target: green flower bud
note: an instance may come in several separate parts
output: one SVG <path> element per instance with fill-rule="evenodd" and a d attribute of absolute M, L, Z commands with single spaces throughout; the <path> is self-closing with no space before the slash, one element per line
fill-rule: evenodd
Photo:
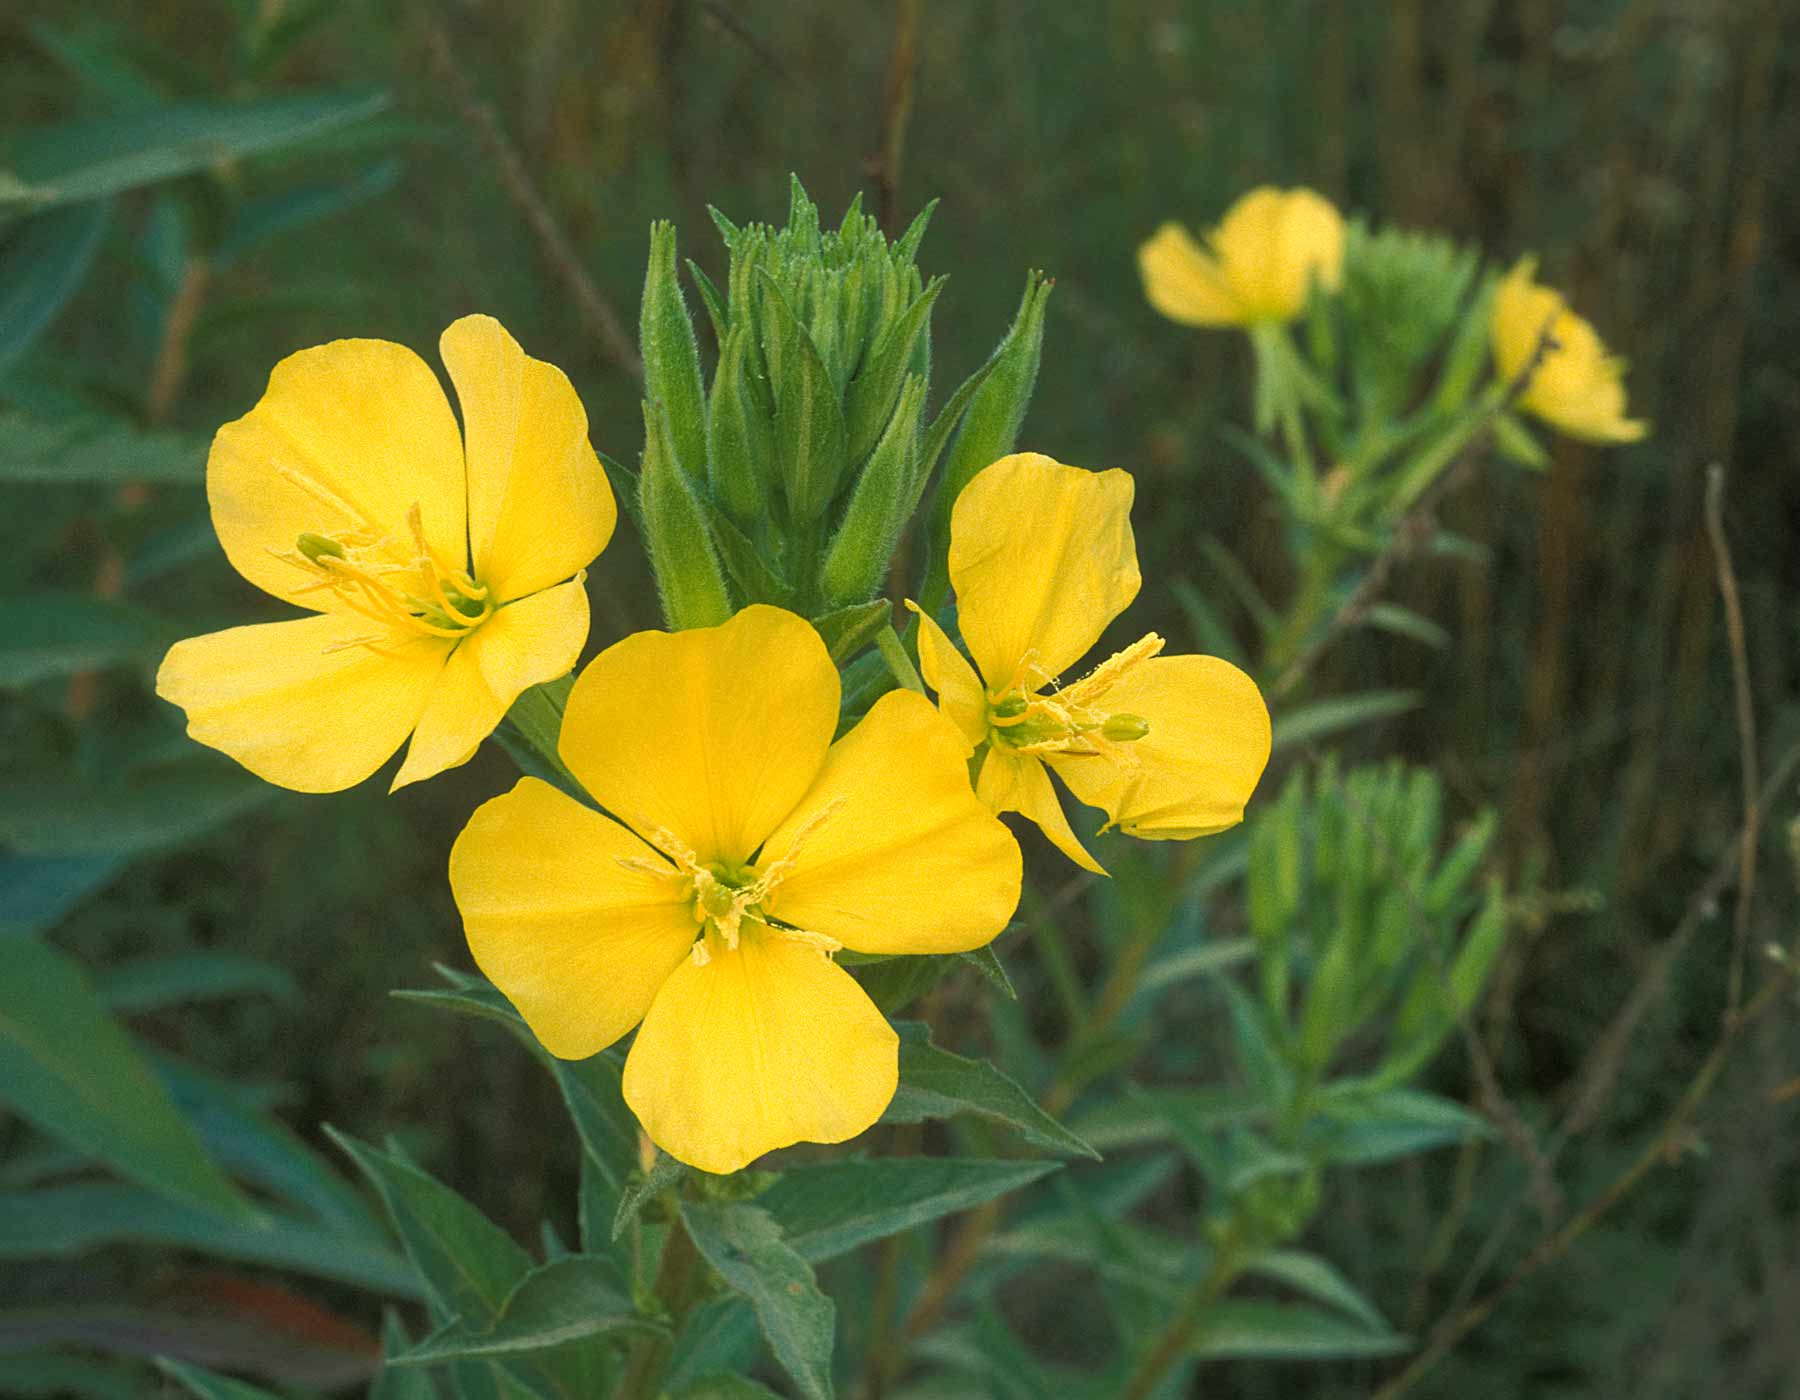
<path fill-rule="evenodd" d="M 740 521 L 751 522 L 766 518 L 773 500 L 778 473 L 772 408 L 749 325 L 740 323 L 727 332 L 713 386 L 708 418 L 708 477 L 717 500 Z"/>
<path fill-rule="evenodd" d="M 640 519 L 667 624 L 674 630 L 717 625 L 727 620 L 734 610 L 722 575 L 703 504 L 693 485 L 674 458 L 666 414 L 648 402 L 644 406 L 646 444 L 639 476 Z"/>
<path fill-rule="evenodd" d="M 869 599 L 881 586 L 897 541 L 916 505 L 914 459 L 925 386 L 923 379 L 908 379 L 897 408 L 860 477 L 841 524 L 832 541 L 821 574 L 821 592 L 829 604 L 840 605 Z"/>
<path fill-rule="evenodd" d="M 647 398 L 661 406 L 668 419 L 671 448 L 682 471 L 693 480 L 703 479 L 706 460 L 706 404 L 695 335 L 677 279 L 675 256 L 676 237 L 673 225 L 660 220 L 651 227 L 649 263 L 641 307 L 640 340 Z"/>

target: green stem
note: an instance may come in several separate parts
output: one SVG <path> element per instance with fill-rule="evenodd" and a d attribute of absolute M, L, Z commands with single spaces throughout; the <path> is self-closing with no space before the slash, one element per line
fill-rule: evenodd
<path fill-rule="evenodd" d="M 1121 1393 L 1121 1400 L 1143 1400 L 1153 1392 L 1165 1375 L 1189 1349 L 1206 1313 L 1242 1271 L 1247 1258 L 1244 1244 L 1234 1224 L 1228 1227 L 1215 1249 L 1206 1273 L 1190 1293 L 1177 1314 L 1160 1335 Z"/>
<path fill-rule="evenodd" d="M 1330 611 L 1338 554 L 1322 536 L 1315 534 L 1301 566 L 1300 580 L 1283 621 L 1266 648 L 1263 667 L 1264 675 L 1271 680 L 1281 676 L 1300 654 L 1315 630 Z"/>
<path fill-rule="evenodd" d="M 663 1376 L 673 1349 L 673 1336 L 686 1315 L 705 1290 L 708 1272 L 681 1218 L 677 1191 L 671 1187 L 662 1197 L 671 1224 L 662 1252 L 654 1291 L 669 1314 L 670 1332 L 641 1338 L 630 1353 L 626 1372 L 616 1393 L 616 1400 L 651 1400 L 661 1393 Z"/>
<path fill-rule="evenodd" d="M 926 686 L 890 621 L 875 636 L 877 648 L 897 682 L 904 687 L 920 694 L 925 694 Z"/>

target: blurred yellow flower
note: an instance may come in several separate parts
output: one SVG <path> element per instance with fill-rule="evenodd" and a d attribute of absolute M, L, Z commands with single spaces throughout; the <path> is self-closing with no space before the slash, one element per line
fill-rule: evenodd
<path fill-rule="evenodd" d="M 1494 299 L 1491 324 L 1492 350 L 1500 378 L 1509 384 L 1528 367 L 1546 330 L 1552 342 L 1519 395 L 1518 405 L 1571 437 L 1597 443 L 1623 443 L 1642 439 L 1648 431 L 1647 422 L 1626 418 L 1626 396 L 1623 384 L 1624 361 L 1610 355 L 1591 324 L 1570 310 L 1561 294 L 1534 281 L 1535 260 L 1525 258 L 1499 283 Z"/>
<path fill-rule="evenodd" d="M 1288 190 L 1262 186 L 1244 195 L 1229 209 L 1201 247 L 1177 222 L 1166 223 L 1138 249 L 1138 261 L 1147 299 L 1163 315 L 1186 324 L 1201 326 L 1242 326 L 1291 320 L 1303 311 L 1313 278 L 1326 290 L 1336 290 L 1341 280 L 1346 231 L 1340 212 L 1324 197 L 1304 187 Z"/>
<path fill-rule="evenodd" d="M 337 791 L 367 778 L 412 735 L 395 788 L 466 762 L 523 690 L 568 672 L 588 634 L 588 604 L 580 573 L 605 546 L 615 525 L 616 503 L 588 439 L 586 414 L 563 372 L 527 355 L 496 320 L 470 315 L 446 329 L 439 346 L 462 406 L 464 435 L 432 370 L 408 348 L 380 340 L 342 340 L 294 353 L 274 368 L 266 394 L 246 416 L 219 429 L 208 460 L 207 489 L 215 529 L 230 563 L 250 582 L 316 616 L 231 629 L 178 642 L 161 663 L 156 690 L 188 713 L 188 733 L 274 784 L 310 792 Z"/>
<path fill-rule="evenodd" d="M 1020 851 L 1005 827 L 970 793 L 962 739 L 922 695 L 886 694 L 854 729 L 833 744 L 840 703 L 839 677 L 816 630 L 795 614 L 758 604 L 715 628 L 637 633 L 606 650 L 583 671 L 568 700 L 560 744 L 561 758 L 611 818 L 530 777 L 477 810 L 452 849 L 449 874 L 474 958 L 554 1055 L 574 1059 L 594 1055 L 642 1022 L 624 1067 L 623 1094 L 651 1138 L 670 1155 L 711 1173 L 734 1172 L 765 1152 L 800 1141 L 841 1142 L 875 1123 L 897 1088 L 897 1035 L 832 952 L 841 947 L 872 954 L 951 953 L 985 945 L 1007 924 L 1020 896 Z"/>
<path fill-rule="evenodd" d="M 979 675 L 934 621 L 921 612 L 920 669 L 972 749 L 986 744 L 977 779 L 977 794 L 995 812 L 1018 811 L 1036 823 L 1065 854 L 1088 870 L 1105 873 L 1073 834 L 1045 769 L 1054 770 L 1080 801 L 1105 809 L 1110 825 L 1144 839 L 1189 839 L 1236 825 L 1270 755 L 1269 713 L 1253 680 L 1226 660 L 1200 655 L 1161 656 L 1164 640 L 1152 632 L 1060 689 L 1055 678 L 1082 657 L 1138 592 L 1140 580 L 1129 517 L 1135 484 L 1122 469 L 1091 473 L 1036 454 L 1016 454 L 997 461 L 976 475 L 953 504 L 948 562 L 962 635 Z"/>

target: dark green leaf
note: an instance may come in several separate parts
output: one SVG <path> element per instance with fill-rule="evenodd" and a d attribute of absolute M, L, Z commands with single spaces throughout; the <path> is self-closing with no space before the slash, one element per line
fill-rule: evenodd
<path fill-rule="evenodd" d="M 841 665 L 868 644 L 888 621 L 891 613 L 891 602 L 884 597 L 867 602 L 854 604 L 831 611 L 813 619 L 813 624 L 825 641 L 833 661 Z"/>
<path fill-rule="evenodd" d="M 1209 1309 L 1193 1344 L 1192 1355 L 1207 1359 L 1310 1360 L 1381 1357 L 1404 1351 L 1411 1345 L 1406 1337 L 1381 1329 L 1372 1329 L 1310 1305 L 1276 1303 L 1257 1300 L 1224 1299 Z"/>
<path fill-rule="evenodd" d="M 246 1222 L 236 1222 L 117 1183 L 75 1183 L 30 1191 L 0 1192 L 0 1258 L 71 1256 L 111 1244 L 139 1244 L 195 1250 L 212 1255 L 345 1282 L 396 1297 L 414 1297 L 420 1287 L 407 1261 L 363 1236 L 268 1212 Z"/>
<path fill-rule="evenodd" d="M 808 1400 L 832 1400 L 831 1362 L 835 1329 L 835 1305 L 818 1288 L 811 1266 L 782 1237 L 780 1227 L 766 1211 L 745 1203 L 710 1204 L 683 1201 L 681 1213 L 697 1249 L 723 1280 L 749 1300 L 774 1355 Z"/>
<path fill-rule="evenodd" d="M 781 1400 L 776 1394 L 756 1382 L 732 1374 L 714 1374 L 706 1377 L 673 1393 L 673 1400 Z"/>
<path fill-rule="evenodd" d="M 912 1157 L 869 1161 L 848 1161 L 792 1168 L 755 1201 L 778 1221 L 789 1245 L 815 1265 L 871 1242 L 1005 1195 L 1059 1169 L 1060 1163 Z"/>
<path fill-rule="evenodd" d="M 595 1337 L 662 1330 L 659 1325 L 635 1314 L 629 1299 L 618 1291 L 611 1262 L 575 1254 L 547 1264 L 528 1273 L 504 1300 L 490 1327 L 475 1327 L 464 1321 L 454 1322 L 391 1360 L 405 1365 L 491 1358 L 546 1350 Z"/>
<path fill-rule="evenodd" d="M 1248 1273 L 1280 1282 L 1346 1314 L 1370 1330 L 1381 1332 L 1389 1330 L 1388 1321 L 1335 1266 L 1320 1256 L 1296 1250 L 1272 1250 L 1253 1257 L 1245 1267 Z"/>
<path fill-rule="evenodd" d="M 1017 994 L 1010 979 L 994 950 L 991 943 L 978 949 L 953 955 L 960 961 L 974 968 L 995 989 L 1011 1000 L 1017 1000 Z"/>
<path fill-rule="evenodd" d="M 22 855 L 132 854 L 185 843 L 269 800 L 276 789 L 245 772 L 217 766 L 208 760 L 130 780 L 99 784 L 69 777 L 17 778 L 0 783 L 0 837 Z"/>
<path fill-rule="evenodd" d="M 1324 700 L 1293 708 L 1278 715 L 1274 723 L 1273 747 L 1278 750 L 1308 743 L 1366 724 L 1393 717 L 1416 708 L 1422 699 L 1418 692 L 1391 690 L 1370 692 Z"/>
<path fill-rule="evenodd" d="M 429 1374 L 421 1370 L 393 1364 L 393 1359 L 410 1348 L 411 1341 L 396 1312 L 391 1308 L 383 1311 L 382 1340 L 383 1362 L 370 1388 L 367 1400 L 438 1400 L 438 1391 Z"/>
<path fill-rule="evenodd" d="M 109 204 L 101 201 L 38 214 L 23 221 L 0 241 L 0 373 L 29 348 L 80 288 L 104 234 L 108 218 Z M 5 194 L 0 190 L 0 209 L 5 207 Z"/>
<path fill-rule="evenodd" d="M 1491 1135 L 1492 1129 L 1483 1117 L 1459 1103 L 1418 1090 L 1397 1087 L 1366 1094 L 1347 1087 L 1338 1092 L 1328 1091 L 1320 1107 L 1320 1118 L 1309 1129 L 1331 1161 L 1346 1165 L 1370 1165 Z"/>
<path fill-rule="evenodd" d="M 688 1314 L 676 1336 L 664 1382 L 670 1390 L 678 1393 L 683 1386 L 715 1373 L 747 1370 L 759 1347 L 760 1335 L 754 1308 L 739 1294 L 727 1294 L 703 1303 Z"/>
<path fill-rule="evenodd" d="M 928 1028 L 918 1023 L 900 1023 L 899 1087 L 881 1122 L 908 1123 L 969 1113 L 1009 1126 L 1034 1144 L 1063 1154 L 1099 1158 L 1099 1153 L 1038 1106 L 1023 1088 L 990 1063 L 964 1058 L 930 1044 Z"/>
<path fill-rule="evenodd" d="M 104 887 L 125 863 L 124 857 L 113 855 L 53 856 L 29 857 L 0 853 L 0 939 L 29 935 L 48 930 L 84 898 Z"/>
<path fill-rule="evenodd" d="M 114 1012 L 125 1014 L 141 1013 L 191 1001 L 212 1000 L 247 995 L 265 995 L 289 1007 L 299 1002 L 299 990 L 291 974 L 276 964 L 246 955 L 222 951 L 198 949 L 180 953 L 154 954 L 118 961 L 96 970 L 94 981 L 99 998 Z"/>
<path fill-rule="evenodd" d="M 647 1203 L 665 1190 L 675 1186 L 685 1178 L 688 1169 L 684 1164 L 665 1154 L 659 1153 L 648 1171 L 628 1183 L 621 1194 L 620 1200 L 611 1228 L 611 1239 L 616 1241 L 634 1221 Z"/>
<path fill-rule="evenodd" d="M 385 93 L 366 90 L 285 95 L 244 102 L 198 102 L 162 105 L 93 121 L 70 122 L 20 131 L 11 142 L 11 167 L 15 174 L 34 189 L 33 202 L 63 203 L 90 200 L 275 149 L 287 147 L 381 111 L 389 103 Z"/>
<path fill-rule="evenodd" d="M 21 595 L 0 602 L 0 689 L 20 689 L 48 679 L 121 663 L 146 661 L 156 656 L 174 638 L 170 628 L 136 606 L 83 594 L 38 593 Z"/>
<path fill-rule="evenodd" d="M 19 938 L 0 943 L 0 1098 L 43 1131 L 95 1155 L 126 1176 L 173 1199 L 204 1207 L 232 1219 L 246 1218 L 248 1208 L 172 1104 L 123 1030 L 107 1015 L 76 962 L 35 939 Z"/>
<path fill-rule="evenodd" d="M 410 1162 L 327 1127 L 325 1131 L 354 1159 L 381 1195 L 391 1219 L 432 1300 L 450 1317 L 483 1326 L 493 1319 L 513 1288 L 532 1269 L 530 1257 L 472 1204 Z"/>
<path fill-rule="evenodd" d="M 115 420 L 95 417 L 74 417 L 48 421 L 17 411 L 0 413 L 0 485 L 74 485 L 131 482 L 197 484 L 203 480 L 207 451 L 205 442 L 166 432 L 141 432 Z"/>
<path fill-rule="evenodd" d="M 271 1392 L 241 1381 L 217 1375 L 209 1371 L 164 1357 L 157 1359 L 157 1364 L 164 1373 L 184 1386 L 188 1392 L 204 1400 L 281 1400 Z"/>

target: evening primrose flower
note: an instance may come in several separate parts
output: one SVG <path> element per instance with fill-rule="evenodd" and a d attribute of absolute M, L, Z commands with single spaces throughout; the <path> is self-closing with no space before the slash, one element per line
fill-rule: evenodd
<path fill-rule="evenodd" d="M 1647 422 L 1625 418 L 1624 361 L 1610 355 L 1592 325 L 1569 309 L 1561 294 L 1534 281 L 1535 260 L 1527 258 L 1515 266 L 1499 284 L 1494 299 L 1490 329 L 1493 354 L 1501 380 L 1510 383 L 1529 366 L 1546 330 L 1551 342 L 1517 398 L 1520 406 L 1571 437 L 1602 444 L 1632 442 L 1646 436 Z"/>
<path fill-rule="evenodd" d="M 1271 719 L 1254 681 L 1230 663 L 1207 655 L 1162 656 L 1163 639 L 1152 632 L 1066 685 L 1055 679 L 1089 651 L 1109 623 L 1136 597 L 1140 582 L 1129 516 L 1135 485 L 1125 471 L 1087 472 L 1036 454 L 1015 454 L 982 469 L 959 495 L 952 510 L 948 571 L 957 596 L 959 626 L 975 667 L 958 652 L 935 621 L 921 612 L 920 663 L 925 678 L 978 757 L 977 793 L 991 810 L 1022 812 L 1079 866 L 1105 873 L 1072 832 L 1046 769 L 1056 772 L 1078 799 L 1106 811 L 1109 825 L 1146 840 L 1189 839 L 1235 826 L 1271 754 Z"/>
<path fill-rule="evenodd" d="M 559 748 L 564 763 L 610 817 L 531 777 L 477 809 L 452 850 L 449 875 L 474 958 L 553 1055 L 588 1058 L 639 1026 L 624 1068 L 623 1094 L 651 1139 L 673 1157 L 714 1174 L 735 1171 L 766 1152 L 799 1141 L 840 1142 L 879 1119 L 897 1087 L 897 1035 L 854 979 L 831 959 L 839 947 L 872 954 L 950 953 L 983 946 L 1003 928 L 1018 903 L 1021 859 L 1015 840 L 970 792 L 962 739 L 923 696 L 902 690 L 885 696 L 835 744 L 840 679 L 817 632 L 797 614 L 757 604 L 714 628 L 635 633 L 602 653 L 580 675 L 567 702 Z"/>
<path fill-rule="evenodd" d="M 586 638 L 590 618 L 581 572 L 605 546 L 614 528 L 617 507 L 588 439 L 586 414 L 563 372 L 528 356 L 494 318 L 469 315 L 445 330 L 439 348 L 461 402 L 463 433 L 432 370 L 408 348 L 380 340 L 341 340 L 290 355 L 274 369 L 265 395 L 246 416 L 218 430 L 207 465 L 207 490 L 215 529 L 230 563 L 251 583 L 315 616 L 235 628 L 178 642 L 158 670 L 157 693 L 187 711 L 188 733 L 274 784 L 309 792 L 337 791 L 367 778 L 412 735 L 394 789 L 466 762 L 523 690 L 568 672 Z"/>
<path fill-rule="evenodd" d="M 1332 203 L 1310 189 L 1259 187 L 1236 201 L 1201 246 L 1177 223 L 1167 222 L 1138 249 L 1138 261 L 1147 299 L 1163 315 L 1188 325 L 1215 327 L 1291 321 L 1303 311 L 1314 278 L 1324 290 L 1336 290 L 1341 280 L 1345 241 L 1345 221 Z"/>

